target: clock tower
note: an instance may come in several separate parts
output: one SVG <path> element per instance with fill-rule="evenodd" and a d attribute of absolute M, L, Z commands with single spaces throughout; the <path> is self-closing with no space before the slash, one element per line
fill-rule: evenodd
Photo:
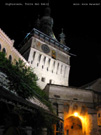
<path fill-rule="evenodd" d="M 22 49 L 21 47 L 20 52 L 23 56 L 29 63 L 38 77 L 38 84 L 43 90 L 45 87 L 48 83 L 61 85 L 66 86 L 68 86 L 69 79 L 70 61 L 70 57 L 69 52 L 70 48 L 65 45 L 57 40 L 54 34 L 52 29 L 53 25 L 53 20 L 50 16 L 50 9 L 49 7 L 45 9 L 45 14 L 40 20 L 39 18 L 36 24 L 36 28 L 33 28 L 31 32 L 27 35 L 22 44 L 23 44 Z M 62 33 L 63 35 L 63 32 Z"/>

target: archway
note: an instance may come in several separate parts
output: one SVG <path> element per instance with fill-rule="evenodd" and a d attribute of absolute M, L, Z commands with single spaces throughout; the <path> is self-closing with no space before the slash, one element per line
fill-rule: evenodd
<path fill-rule="evenodd" d="M 65 135 L 83 135 L 82 128 L 82 123 L 80 119 L 80 118 L 73 116 L 71 116 L 65 120 L 64 125 L 64 131 Z"/>

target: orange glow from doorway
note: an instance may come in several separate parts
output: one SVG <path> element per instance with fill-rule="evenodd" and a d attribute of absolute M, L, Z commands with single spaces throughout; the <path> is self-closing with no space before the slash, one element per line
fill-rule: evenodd
<path fill-rule="evenodd" d="M 84 122 L 84 118 L 81 116 L 80 116 L 78 112 L 74 112 L 73 116 L 78 117 L 80 118 L 82 122 Z"/>

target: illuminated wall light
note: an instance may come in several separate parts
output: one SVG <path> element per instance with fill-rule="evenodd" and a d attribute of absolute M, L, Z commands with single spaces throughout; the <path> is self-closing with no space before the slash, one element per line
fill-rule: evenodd
<path fill-rule="evenodd" d="M 83 121 L 84 121 L 84 118 L 77 113 L 79 112 L 76 112 L 72 115 L 79 118 Z"/>
<path fill-rule="evenodd" d="M 74 116 L 77 117 L 78 115 L 77 111 L 76 113 L 75 111 Z"/>

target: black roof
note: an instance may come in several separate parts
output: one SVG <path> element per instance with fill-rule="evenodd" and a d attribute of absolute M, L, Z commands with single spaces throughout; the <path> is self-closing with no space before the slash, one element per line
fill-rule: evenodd
<path fill-rule="evenodd" d="M 39 106 L 33 103 L 32 103 L 29 101 L 23 98 L 18 96 L 11 92 L 7 90 L 1 86 L 0 87 L 0 101 L 5 101 L 9 103 L 10 101 L 11 103 L 17 105 L 15 104 L 19 104 L 22 108 L 22 110 L 24 106 L 26 108 L 30 111 L 33 112 L 33 110 L 40 110 L 45 111 L 43 112 L 53 117 L 58 120 L 60 120 L 64 121 L 51 112 L 47 110 L 46 110 Z"/>

